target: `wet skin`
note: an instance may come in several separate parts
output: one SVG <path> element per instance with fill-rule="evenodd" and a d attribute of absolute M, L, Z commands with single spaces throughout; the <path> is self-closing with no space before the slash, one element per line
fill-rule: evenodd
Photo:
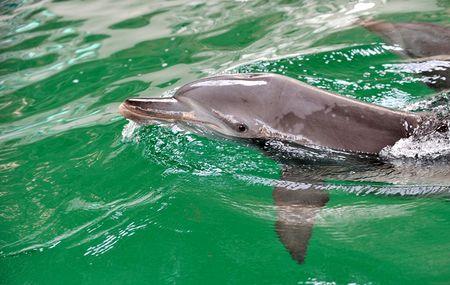
<path fill-rule="evenodd" d="M 233 74 L 205 78 L 188 84 L 180 88 L 172 98 L 166 99 L 150 98 L 128 99 L 120 106 L 120 111 L 125 117 L 143 124 L 153 120 L 186 123 L 232 138 L 257 139 L 267 140 L 271 139 L 287 141 L 303 145 L 318 146 L 347 151 L 376 154 L 383 148 L 394 143 L 402 138 L 408 137 L 422 119 L 421 115 L 397 111 L 351 99 L 316 88 L 284 76 L 273 74 Z"/>

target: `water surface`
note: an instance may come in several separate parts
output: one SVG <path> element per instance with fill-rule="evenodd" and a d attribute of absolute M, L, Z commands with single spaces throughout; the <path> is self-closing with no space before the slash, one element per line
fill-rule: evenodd
<path fill-rule="evenodd" d="M 178 86 L 204 76 L 227 72 L 272 72 L 286 75 L 337 93 L 392 108 L 408 109 L 413 104 L 432 102 L 436 92 L 425 85 L 426 78 L 415 73 L 414 69 L 394 52 L 398 47 L 387 45 L 379 38 L 354 24 L 361 17 L 407 22 L 426 22 L 449 25 L 448 1 L 229 1 L 98 1 L 8 1 L 0 4 L 0 180 L 0 281 L 5 284 L 75 284 L 215 284 L 446 284 L 449 280 L 450 225 L 448 163 L 395 160 L 380 167 L 350 160 L 340 154 L 297 152 L 313 161 L 306 170 L 330 192 L 330 201 L 317 220 L 305 262 L 302 266 L 292 260 L 275 233 L 276 210 L 272 198 L 273 184 L 280 180 L 280 166 L 257 149 L 229 141 L 201 137 L 172 127 L 150 126 L 131 132 L 116 110 L 120 102 L 132 96 L 168 96 Z M 337 167 L 322 167 L 330 158 Z"/>

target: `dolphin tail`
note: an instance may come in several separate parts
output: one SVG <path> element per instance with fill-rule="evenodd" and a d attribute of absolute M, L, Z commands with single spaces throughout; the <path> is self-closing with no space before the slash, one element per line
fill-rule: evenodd
<path fill-rule="evenodd" d="M 281 186 L 277 186 L 273 192 L 273 196 L 277 209 L 277 220 L 275 225 L 276 231 L 281 241 L 292 257 L 296 261 L 300 264 L 304 262 L 309 241 L 312 233 L 314 222 L 319 211 L 325 206 L 329 199 L 328 192 L 314 188 L 294 190 Z M 283 180 L 291 178 L 287 169 L 283 169 Z"/>

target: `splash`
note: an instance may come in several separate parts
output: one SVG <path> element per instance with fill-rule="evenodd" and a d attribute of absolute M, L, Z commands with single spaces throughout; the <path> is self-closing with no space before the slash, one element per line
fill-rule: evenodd
<path fill-rule="evenodd" d="M 431 112 L 433 117 L 422 124 L 414 133 L 411 137 L 401 139 L 394 144 L 383 149 L 380 153 L 381 157 L 388 160 L 403 159 L 429 160 L 450 159 L 450 123 L 449 119 L 450 113 L 450 91 L 447 90 L 427 100 L 416 102 L 407 108 L 408 111 L 423 112 Z"/>
<path fill-rule="evenodd" d="M 123 142 L 127 142 L 132 141 L 139 142 L 139 136 L 136 134 L 138 133 L 137 130 L 139 129 L 140 125 L 133 121 L 129 120 L 128 119 L 128 124 L 124 126 L 123 130 L 122 131 L 122 140 Z"/>
<path fill-rule="evenodd" d="M 450 132 L 442 133 L 434 132 L 432 133 L 421 137 L 413 136 L 407 138 L 401 139 L 392 146 L 389 146 L 383 149 L 380 153 L 381 157 L 389 159 L 408 159 L 431 160 L 450 158 Z"/>

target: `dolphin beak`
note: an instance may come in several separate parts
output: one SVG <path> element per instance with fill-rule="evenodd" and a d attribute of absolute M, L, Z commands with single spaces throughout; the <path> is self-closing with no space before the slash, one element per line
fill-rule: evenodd
<path fill-rule="evenodd" d="M 126 118 L 141 124 L 148 124 L 154 121 L 172 122 L 185 121 L 195 121 L 194 115 L 190 108 L 174 98 L 132 98 L 126 100 L 120 105 L 119 110 L 120 114 Z"/>

